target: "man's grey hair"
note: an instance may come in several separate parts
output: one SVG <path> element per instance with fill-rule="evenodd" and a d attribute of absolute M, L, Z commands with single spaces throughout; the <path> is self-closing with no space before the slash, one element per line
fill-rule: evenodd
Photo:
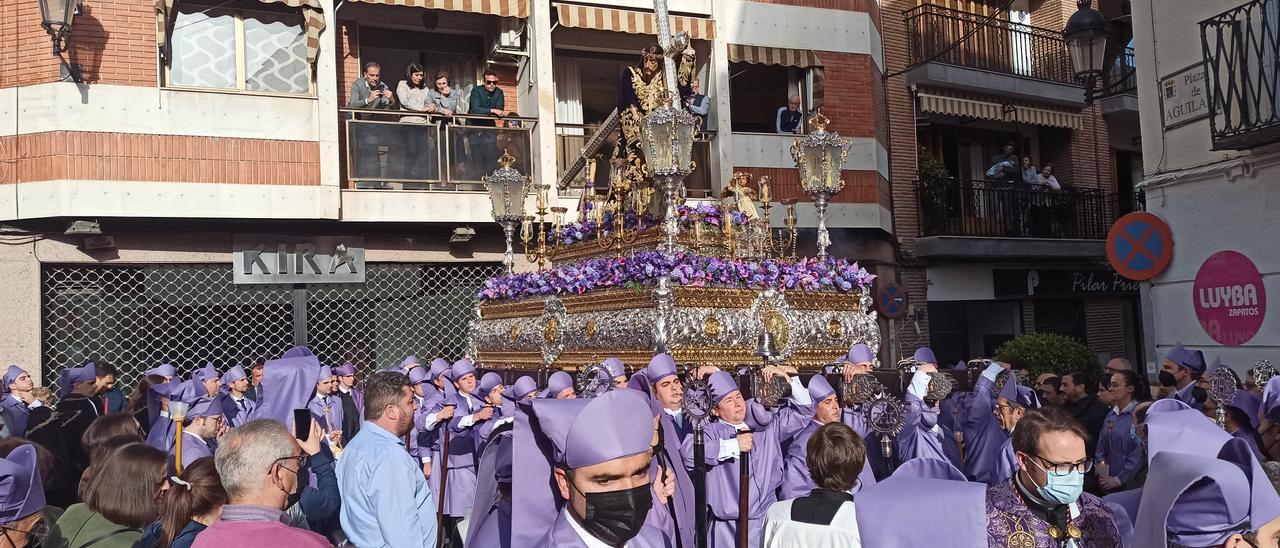
<path fill-rule="evenodd" d="M 266 485 L 268 469 L 279 459 L 292 456 L 295 450 L 294 438 L 284 425 L 274 419 L 257 419 L 231 430 L 224 437 L 215 454 L 215 465 L 229 498 L 233 500 L 251 495 Z"/>
<path fill-rule="evenodd" d="M 1113 361 L 1121 364 L 1123 368 L 1130 370 L 1134 370 L 1132 363 L 1127 358 L 1121 357 L 1114 357 L 1109 360 L 1109 362 Z"/>

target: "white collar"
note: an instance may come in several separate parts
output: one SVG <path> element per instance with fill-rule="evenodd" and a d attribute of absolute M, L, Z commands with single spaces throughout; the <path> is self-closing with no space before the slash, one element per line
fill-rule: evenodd
<path fill-rule="evenodd" d="M 351 393 L 351 389 L 341 385 L 339 385 L 339 391 L 345 394 L 347 394 Z"/>
<path fill-rule="evenodd" d="M 732 423 L 729 423 L 726 421 L 723 422 L 738 431 L 751 430 L 745 423 L 740 423 L 736 424 Z"/>
<path fill-rule="evenodd" d="M 587 548 L 609 548 L 609 546 L 596 538 L 586 531 L 569 512 L 567 505 L 562 511 L 564 518 L 570 525 L 572 529 L 582 541 Z"/>
<path fill-rule="evenodd" d="M 674 410 L 663 408 L 663 411 L 668 415 L 675 417 L 681 415 L 684 411 L 681 409 Z"/>
<path fill-rule="evenodd" d="M 1131 413 L 1135 407 L 1136 409 L 1137 401 L 1133 400 L 1122 409 L 1118 407 L 1113 406 L 1112 410 L 1117 416 L 1130 413 Z"/>
<path fill-rule="evenodd" d="M 208 443 L 201 437 L 192 433 L 188 430 L 183 430 L 183 434 L 199 441 L 202 446 L 208 447 Z"/>

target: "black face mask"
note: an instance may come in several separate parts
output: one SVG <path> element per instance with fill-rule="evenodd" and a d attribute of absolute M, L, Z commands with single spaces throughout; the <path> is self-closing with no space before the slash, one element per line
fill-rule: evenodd
<path fill-rule="evenodd" d="M 620 547 L 637 535 L 643 527 L 652 503 L 651 485 L 646 484 L 632 489 L 584 494 L 586 505 L 586 516 L 581 520 L 584 528 L 593 536 L 608 545 L 614 547 Z"/>
<path fill-rule="evenodd" d="M 308 465 L 298 469 L 297 475 L 297 486 L 294 493 L 288 496 L 286 509 L 299 503 L 303 492 L 307 487 L 309 483 L 310 470 Z"/>
<path fill-rule="evenodd" d="M 1172 387 L 1176 386 L 1176 380 L 1173 374 L 1167 371 L 1161 371 L 1158 376 L 1159 382 L 1161 386 Z"/>

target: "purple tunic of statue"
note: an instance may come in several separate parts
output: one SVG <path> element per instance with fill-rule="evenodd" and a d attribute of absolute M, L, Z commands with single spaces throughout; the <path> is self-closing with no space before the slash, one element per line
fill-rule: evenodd
<path fill-rule="evenodd" d="M 782 444 L 795 436 L 813 419 L 813 404 L 801 405 L 792 400 L 776 411 L 770 411 L 753 399 L 746 402 L 745 426 L 753 432 L 752 450 L 750 454 L 749 535 L 751 546 L 759 543 L 767 510 L 777 499 L 777 491 L 782 482 L 783 463 Z M 708 547 L 722 548 L 736 546 L 737 520 L 739 516 L 740 456 L 732 456 L 720 461 L 719 456 L 722 441 L 735 439 L 740 425 L 732 425 L 719 420 L 708 423 L 704 428 L 707 472 L 707 496 L 710 509 Z M 710 378 L 709 383 L 717 401 L 737 390 L 736 382 L 727 372 L 716 372 Z M 681 446 L 686 468 L 694 467 L 692 436 Z M 793 384 L 793 393 L 808 392 L 802 388 L 798 392 Z"/>
<path fill-rule="evenodd" d="M 1124 409 L 1118 411 L 1113 407 L 1104 421 L 1103 430 L 1099 433 L 1095 461 L 1107 463 L 1110 475 L 1118 478 L 1122 484 L 1128 482 L 1140 466 L 1144 455 L 1141 441 L 1133 432 L 1134 417 L 1133 412 L 1136 407 L 1136 402 L 1132 402 Z"/>
<path fill-rule="evenodd" d="M 1027 507 L 1012 480 L 988 487 L 986 496 L 987 538 L 990 546 L 1013 546 L 1012 540 L 1020 537 L 1032 543 L 1017 545 L 1031 548 L 1061 548 L 1060 541 L 1053 539 L 1049 533 L 1050 524 L 1041 519 Z M 1118 547 L 1122 545 L 1120 533 L 1110 509 L 1098 497 L 1084 492 L 1077 501 L 1078 515 L 1070 520 L 1082 531 L 1080 548 Z"/>
<path fill-rule="evenodd" d="M 1004 446 L 1010 438 L 1008 433 L 1002 430 L 993 414 L 995 406 L 994 377 L 999 371 L 999 365 L 993 365 L 976 381 L 974 391 L 969 401 L 967 412 L 961 425 L 965 447 L 965 461 L 964 472 L 971 480 L 989 484 L 999 483 L 996 472 L 998 464 L 1004 458 Z"/>

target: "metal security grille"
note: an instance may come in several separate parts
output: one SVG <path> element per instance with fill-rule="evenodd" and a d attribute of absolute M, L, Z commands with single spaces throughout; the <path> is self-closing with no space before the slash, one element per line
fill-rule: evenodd
<path fill-rule="evenodd" d="M 356 363 L 363 371 L 397 363 L 407 354 L 461 356 L 476 294 L 484 279 L 502 272 L 501 264 L 368 264 L 365 285 L 259 286 L 233 285 L 230 264 L 82 265 L 46 265 L 43 270 L 43 385 L 52 386 L 63 369 L 90 361 L 107 361 L 120 369 L 119 385 L 131 387 L 145 371 L 161 363 L 173 363 L 184 374 L 211 360 L 222 370 L 234 363 L 246 364 L 259 357 L 274 358 L 294 344 L 308 344 L 326 364 Z"/>

